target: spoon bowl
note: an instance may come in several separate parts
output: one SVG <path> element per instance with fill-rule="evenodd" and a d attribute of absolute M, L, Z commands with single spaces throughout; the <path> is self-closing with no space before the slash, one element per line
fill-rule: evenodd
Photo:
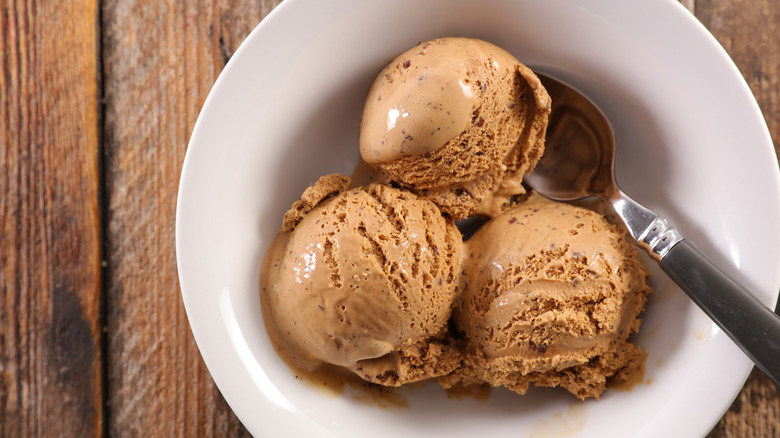
<path fill-rule="evenodd" d="M 596 196 L 609 202 L 639 246 L 658 262 L 663 271 L 733 340 L 774 383 L 780 386 L 780 317 L 761 303 L 753 294 L 726 274 L 664 218 L 636 202 L 618 188 L 614 178 L 615 141 L 610 124 L 598 107 L 576 89 L 551 77 L 537 73 L 550 96 L 552 105 L 547 132 L 545 151 L 533 172 L 525 177 L 526 182 L 539 193 L 554 200 L 567 201 Z"/>
<path fill-rule="evenodd" d="M 548 76 L 536 73 L 547 90 L 553 104 L 547 131 L 547 144 L 555 147 L 548 146 L 533 172 L 526 177 L 526 181 L 546 197 L 561 201 L 569 201 L 595 195 L 609 197 L 613 188 L 612 177 L 614 169 L 614 137 L 610 124 L 602 112 L 583 95 L 574 89 Z"/>

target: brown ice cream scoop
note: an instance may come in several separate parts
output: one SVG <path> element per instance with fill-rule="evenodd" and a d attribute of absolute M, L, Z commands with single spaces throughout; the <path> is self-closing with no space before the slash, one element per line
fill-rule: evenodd
<path fill-rule="evenodd" d="M 650 291 L 647 280 L 648 273 L 641 263 L 636 250 L 623 231 L 593 211 L 557 202 L 532 194 L 529 199 L 487 222 L 464 246 L 463 293 L 454 318 L 458 327 L 464 332 L 468 342 L 468 366 L 465 372 L 494 386 L 502 385 L 523 394 L 531 381 L 541 385 L 561 385 L 579 397 L 598 397 L 605 388 L 606 379 L 619 372 L 635 367 L 642 354 L 640 349 L 626 342 L 629 333 L 639 328 L 638 316 Z"/>
<path fill-rule="evenodd" d="M 318 202 L 309 198 L 304 207 L 291 209 L 290 218 L 300 218 L 293 226 L 280 233 L 266 255 L 261 276 L 261 300 L 266 327 L 277 350 L 289 363 L 300 368 L 313 369 L 323 362 L 349 368 L 365 379 L 391 385 L 397 385 L 450 372 L 459 363 L 460 353 L 443 339 L 455 297 L 457 267 L 461 251 L 461 235 L 451 220 L 444 217 L 434 203 L 408 191 L 377 184 L 345 190 L 338 189 L 340 177 L 321 178 L 322 190 L 315 185 L 307 194 L 320 193 L 328 197 Z"/>
<path fill-rule="evenodd" d="M 361 157 L 377 171 L 380 181 L 397 184 L 424 195 L 435 202 L 443 212 L 458 220 L 478 213 L 492 217 L 508 205 L 510 196 L 525 193 L 521 183 L 524 174 L 531 170 L 542 154 L 550 104 L 549 96 L 534 73 L 503 49 L 481 40 L 465 38 L 441 38 L 422 43 L 398 56 L 376 78 L 367 96 L 361 124 L 360 143 Z"/>
<path fill-rule="evenodd" d="M 609 202 L 628 229 L 638 245 L 646 251 L 670 277 L 755 363 L 775 384 L 780 385 L 780 316 L 761 302 L 753 293 L 712 262 L 691 240 L 686 238 L 666 219 L 637 202 L 619 189 L 614 176 L 615 143 L 610 123 L 596 105 L 576 89 L 551 77 L 541 77 L 554 99 L 548 135 L 547 149 L 536 171 L 528 177 L 528 182 L 540 193 L 555 200 L 573 200 L 595 195 Z"/>

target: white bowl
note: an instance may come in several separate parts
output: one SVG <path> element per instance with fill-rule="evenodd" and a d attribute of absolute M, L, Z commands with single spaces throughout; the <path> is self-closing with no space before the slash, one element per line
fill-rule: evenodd
<path fill-rule="evenodd" d="M 658 269 L 654 269 L 654 288 L 637 341 L 648 353 L 644 380 L 629 391 L 608 390 L 600 401 L 579 402 L 563 391 L 537 388 L 522 396 L 496 389 L 487 400 L 449 398 L 436 384 L 400 391 L 410 407 L 392 410 L 357 401 L 351 394 L 331 397 L 301 382 L 272 350 L 263 325 L 258 295 L 259 264 L 288 207 L 320 175 L 335 172 L 350 174 L 358 159 L 358 131 L 363 99 L 375 75 L 392 57 L 420 41 L 442 36 L 474 36 L 502 46 L 529 66 L 561 78 L 584 90 L 605 112 L 616 130 L 618 180 L 626 193 L 667 217 L 721 266 L 749 286 L 762 301 L 773 307 L 780 287 L 780 177 L 772 143 L 758 106 L 733 62 L 700 23 L 674 0 L 547 0 L 331 0 L 286 0 L 249 35 L 218 79 L 195 126 L 182 171 L 177 210 L 176 237 L 178 267 L 184 302 L 196 341 L 214 380 L 241 421 L 256 436 L 410 437 L 537 436 L 703 436 L 726 411 L 746 379 L 752 364 Z"/>

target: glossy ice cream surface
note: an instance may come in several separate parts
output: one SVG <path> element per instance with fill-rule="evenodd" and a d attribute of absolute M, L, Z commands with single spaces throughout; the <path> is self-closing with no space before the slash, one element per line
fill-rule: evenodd
<path fill-rule="evenodd" d="M 534 167 L 542 153 L 550 105 L 549 97 L 535 74 L 503 49 L 480 40 L 465 38 L 441 38 L 422 43 L 401 54 L 377 76 L 367 96 L 361 125 L 360 148 L 362 158 L 376 169 L 382 182 L 399 184 L 431 199 L 446 213 L 458 220 L 476 214 L 492 216 L 508 205 L 510 196 L 525 193 L 521 183 L 523 175 Z"/>
<path fill-rule="evenodd" d="M 266 325 L 277 349 L 282 356 L 297 367 L 311 370 L 324 361 L 350 369 L 367 380 L 393 385 L 449 373 L 459 364 L 460 356 L 443 337 L 453 305 L 462 238 L 451 220 L 445 219 L 433 203 L 410 192 L 376 184 L 347 190 L 348 179 L 335 174 L 323 178 L 306 192 L 287 214 L 284 227 L 266 255 L 261 281 L 263 309 Z"/>
<path fill-rule="evenodd" d="M 463 289 L 454 319 L 467 338 L 467 365 L 458 376 L 452 376 L 449 382 L 487 382 L 494 386 L 502 385 L 523 394 L 530 383 L 564 387 L 579 397 L 598 397 L 605 388 L 606 380 L 619 373 L 629 374 L 637 365 L 643 354 L 639 348 L 627 342 L 628 333 L 638 330 L 640 322 L 638 318 L 650 290 L 647 281 L 648 273 L 640 261 L 636 249 L 623 231 L 593 211 L 557 202 L 532 194 L 530 198 L 490 221 L 466 243 L 462 282 Z"/>
<path fill-rule="evenodd" d="M 370 164 L 387 163 L 404 157 L 415 156 L 435 151 L 466 129 L 478 104 L 476 87 L 482 85 L 469 79 L 469 72 L 474 70 L 479 55 L 483 53 L 480 42 L 462 39 L 449 39 L 434 43 L 426 43 L 401 56 L 400 64 L 395 64 L 383 72 L 375 83 L 366 102 L 361 128 L 361 157 Z"/>

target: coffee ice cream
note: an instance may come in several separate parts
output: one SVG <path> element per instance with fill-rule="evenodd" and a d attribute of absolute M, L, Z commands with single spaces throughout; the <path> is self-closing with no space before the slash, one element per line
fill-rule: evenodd
<path fill-rule="evenodd" d="M 460 362 L 460 354 L 445 335 L 454 301 L 461 247 L 461 235 L 451 220 L 444 218 L 434 203 L 411 192 L 378 184 L 348 189 L 349 179 L 339 175 L 327 175 L 309 188 L 285 216 L 283 228 L 266 255 L 261 278 L 261 297 L 265 323 L 277 351 L 291 364 L 299 368 L 312 370 L 324 362 L 347 368 L 369 381 L 393 386 L 450 373 Z"/>
<path fill-rule="evenodd" d="M 376 79 L 367 96 L 361 124 L 359 182 L 337 174 L 326 175 L 306 190 L 285 214 L 280 232 L 264 258 L 261 279 L 261 302 L 265 325 L 278 354 L 295 368 L 311 371 L 327 363 L 347 369 L 369 382 L 395 386 L 435 378 L 447 389 L 488 383 L 524 394 L 530 385 L 564 387 L 579 398 L 600 397 L 608 381 L 625 381 L 641 362 L 644 352 L 627 339 L 637 329 L 649 289 L 646 272 L 627 233 L 594 211 L 526 193 L 521 181 L 542 155 L 551 99 L 535 74 L 505 51 L 484 41 L 464 38 L 443 38 L 422 43 L 398 56 Z M 483 225 L 465 243 L 453 220 L 482 216 Z"/>
<path fill-rule="evenodd" d="M 361 124 L 360 139 L 361 158 L 377 171 L 380 181 L 405 187 L 429 198 L 454 219 L 462 219 L 477 214 L 493 216 L 509 204 L 511 196 L 524 193 L 522 176 L 532 169 L 542 154 L 550 104 L 549 96 L 534 73 L 503 49 L 480 40 L 465 38 L 442 38 L 419 44 L 398 56 L 376 78 L 367 96 Z"/>
<path fill-rule="evenodd" d="M 643 354 L 640 348 L 627 341 L 627 336 L 641 325 L 638 316 L 650 291 L 647 271 L 641 263 L 636 249 L 623 230 L 591 210 L 549 200 L 533 193 L 528 199 L 488 222 L 465 243 L 461 296 L 453 318 L 467 342 L 465 366 L 444 381 L 447 386 L 486 382 L 494 386 L 504 386 L 521 394 L 525 393 L 530 383 L 540 386 L 562 386 L 580 398 L 597 397 L 604 391 L 607 379 L 625 379 L 638 365 Z"/>

